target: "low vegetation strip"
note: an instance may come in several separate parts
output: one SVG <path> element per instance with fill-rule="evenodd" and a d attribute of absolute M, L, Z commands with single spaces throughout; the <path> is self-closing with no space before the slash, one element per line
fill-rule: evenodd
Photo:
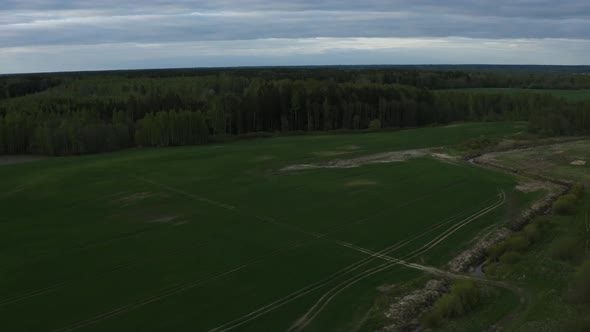
<path fill-rule="evenodd" d="M 573 213 L 573 203 L 583 195 L 583 187 L 568 181 L 526 172 L 525 174 L 536 180 L 548 181 L 549 184 L 536 187 L 548 190 L 545 196 L 533 204 L 508 223 L 508 228 L 500 227 L 487 234 L 473 247 L 454 258 L 449 264 L 450 270 L 456 273 L 466 272 L 470 268 L 486 258 L 498 260 L 501 256 L 506 260 L 518 254 L 509 252 L 510 248 L 521 250 L 528 246 L 529 241 L 535 241 L 539 236 L 540 228 L 546 225 L 536 223 L 528 224 L 535 216 L 542 215 L 552 208 L 558 213 Z M 395 322 L 384 328 L 383 331 L 395 331 L 416 328 L 417 324 L 416 315 L 422 313 L 416 306 L 424 308 L 434 306 L 428 314 L 423 317 L 423 323 L 426 327 L 433 328 L 440 327 L 445 319 L 464 315 L 473 305 L 471 304 L 465 306 L 461 298 L 452 291 L 434 303 L 439 296 L 447 291 L 445 282 L 438 282 L 436 288 L 432 288 L 433 283 L 427 284 L 424 289 L 416 291 L 411 297 L 425 300 L 411 301 L 402 306 L 393 305 L 385 315 L 398 317 L 401 321 Z M 522 176 L 523 172 L 491 162 L 485 156 L 470 160 L 472 162 L 508 173 Z M 519 295 L 522 307 L 525 299 L 524 290 L 508 283 L 497 283 L 497 286 L 509 289 Z M 407 312 L 414 313 L 414 315 L 404 315 L 399 312 Z M 520 230 L 525 227 L 522 232 L 511 234 L 515 230 Z M 571 189 L 574 194 L 565 195 Z M 475 289 L 475 283 L 469 287 Z M 406 298 L 398 298 L 399 302 Z M 435 296 L 425 294 L 440 294 Z M 447 273 L 450 278 L 452 273 Z"/>

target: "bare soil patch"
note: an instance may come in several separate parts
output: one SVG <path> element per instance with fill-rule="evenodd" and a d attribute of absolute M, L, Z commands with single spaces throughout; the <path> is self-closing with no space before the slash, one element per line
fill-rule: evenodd
<path fill-rule="evenodd" d="M 176 215 L 172 215 L 174 216 L 163 216 L 150 220 L 149 223 L 170 223 L 178 219 L 180 217 Z M 175 225 L 179 223 L 180 222 L 174 222 Z"/>
<path fill-rule="evenodd" d="M 117 202 L 125 204 L 131 204 L 146 199 L 155 195 L 154 193 L 150 192 L 138 192 L 140 193 L 135 193 L 125 197 L 118 199 L 117 198 Z"/>
<path fill-rule="evenodd" d="M 346 183 L 346 186 L 349 187 L 357 187 L 372 186 L 377 184 L 377 182 L 372 180 L 354 180 Z"/>
<path fill-rule="evenodd" d="M 522 182 L 518 184 L 515 188 L 517 190 L 526 193 L 536 192 L 541 190 L 554 191 L 558 190 L 558 187 L 556 185 L 546 181 L 536 181 L 532 181 Z"/>
<path fill-rule="evenodd" d="M 360 148 L 360 146 L 356 145 L 349 145 L 341 147 L 338 149 L 347 150 L 359 150 Z"/>
<path fill-rule="evenodd" d="M 408 150 L 382 153 L 370 155 L 349 159 L 340 159 L 329 161 L 324 163 L 306 164 L 300 164 L 287 166 L 281 169 L 282 172 L 287 172 L 303 170 L 327 168 L 327 169 L 334 168 L 354 168 L 369 164 L 399 162 L 418 157 L 426 156 L 431 154 L 429 149 L 417 149 L 415 150 Z"/>
<path fill-rule="evenodd" d="M 291 165 L 282 168 L 279 172 L 289 172 L 314 169 L 350 168 L 354 168 L 369 164 L 401 162 L 414 158 L 429 156 L 436 158 L 440 160 L 450 162 L 457 161 L 457 158 L 441 152 L 437 150 L 437 152 L 431 149 L 415 149 L 413 150 L 407 150 L 388 152 L 369 155 L 359 157 L 350 159 L 338 159 L 320 163 L 301 164 Z M 324 151 L 322 156 L 334 156 L 351 153 L 348 151 Z"/>
<path fill-rule="evenodd" d="M 352 152 L 348 151 L 319 151 L 317 152 L 313 152 L 314 155 L 323 157 L 327 157 L 343 155 L 349 154 Z"/>
<path fill-rule="evenodd" d="M 8 165 L 25 163 L 43 160 L 49 158 L 44 156 L 28 155 L 6 155 L 4 156 L 0 156 L 0 166 Z"/>
<path fill-rule="evenodd" d="M 266 161 L 271 160 L 275 158 L 274 156 L 266 155 L 261 155 L 263 156 L 259 156 L 254 159 L 254 161 Z"/>

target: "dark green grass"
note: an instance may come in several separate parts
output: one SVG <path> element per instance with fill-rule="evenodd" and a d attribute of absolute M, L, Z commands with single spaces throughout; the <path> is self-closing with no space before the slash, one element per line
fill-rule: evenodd
<path fill-rule="evenodd" d="M 435 331 L 460 332 L 484 331 L 507 315 L 511 314 L 513 310 L 519 306 L 519 297 L 509 290 L 498 288 L 486 288 L 481 302 L 474 309 L 474 310 L 464 317 L 456 318 L 446 322 L 445 325 Z"/>
<path fill-rule="evenodd" d="M 78 328 L 85 331 L 153 331 L 176 330 L 207 331 L 317 283 L 314 289 L 235 329 L 244 331 L 285 330 L 323 295 L 353 276 L 385 262 L 374 257 L 352 272 L 341 274 L 334 273 L 369 256 L 338 244 L 341 240 L 376 252 L 418 234 L 424 235 L 389 255 L 401 258 L 427 243 L 445 229 L 424 233 L 428 228 L 462 212 L 468 215 L 496 200 L 499 190 L 510 191 L 515 183 L 513 178 L 473 166 L 445 163 L 426 157 L 398 163 L 369 165 L 348 169 L 323 169 L 292 173 L 277 172 L 283 166 L 332 158 L 348 158 L 369 153 L 455 144 L 475 135 L 505 136 L 522 130 L 523 123 L 488 123 L 359 135 L 277 138 L 213 146 L 125 151 L 108 155 L 52 159 L 28 164 L 4 166 L 0 169 L 1 229 L 0 258 L 0 316 L 3 327 L 11 331 L 50 331 L 62 328 Z M 325 307 L 305 331 L 347 330 L 371 307 L 377 285 L 404 282 L 422 274 L 397 265 L 346 286 Z M 415 260 L 440 265 L 482 229 L 501 220 L 501 209 L 479 218 Z M 350 151 L 346 154 L 328 158 L 326 151 Z M 350 186 L 351 181 L 372 183 L 364 186 Z"/>
<path fill-rule="evenodd" d="M 473 93 L 507 94 L 511 95 L 525 93 L 548 94 L 566 99 L 566 100 L 574 102 L 590 100 L 590 90 L 570 90 L 548 89 L 532 89 L 510 88 L 474 88 L 472 89 L 463 89 L 441 90 L 444 91 L 453 91 Z"/>

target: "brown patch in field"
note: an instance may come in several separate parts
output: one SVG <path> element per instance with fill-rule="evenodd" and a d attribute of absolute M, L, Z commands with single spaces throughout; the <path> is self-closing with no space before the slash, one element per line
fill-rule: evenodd
<path fill-rule="evenodd" d="M 49 158 L 44 156 L 24 155 L 6 155 L 4 156 L 0 156 L 0 166 L 8 165 L 25 163 L 42 160 L 47 159 Z"/>
<path fill-rule="evenodd" d="M 346 146 L 341 147 L 338 149 L 347 150 L 359 150 L 361 147 L 357 145 L 348 145 Z"/>
<path fill-rule="evenodd" d="M 436 158 L 439 159 L 450 161 L 457 161 L 458 159 L 457 157 L 449 155 L 450 154 L 442 153 L 431 153 L 431 156 Z"/>
<path fill-rule="evenodd" d="M 26 186 L 19 186 L 13 190 L 4 192 L 0 192 L 0 197 L 8 196 L 19 193 L 26 190 Z"/>
<path fill-rule="evenodd" d="M 175 220 L 179 218 L 179 216 L 163 216 L 155 219 L 150 220 L 149 223 L 170 223 Z M 176 222 L 175 225 L 179 222 Z"/>
<path fill-rule="evenodd" d="M 343 155 L 349 154 L 352 152 L 348 151 L 319 151 L 317 152 L 313 152 L 314 155 L 323 157 L 327 157 Z"/>
<path fill-rule="evenodd" d="M 543 190 L 552 191 L 554 191 L 557 187 L 556 185 L 549 182 L 541 181 L 530 181 L 526 182 L 520 183 L 515 187 L 515 189 L 524 193 L 528 193 L 535 192 Z"/>
<path fill-rule="evenodd" d="M 571 165 L 580 166 L 585 166 L 587 162 L 583 160 L 577 160 L 572 162 L 571 161 Z"/>
<path fill-rule="evenodd" d="M 368 180 L 358 179 L 360 180 L 355 180 L 347 182 L 345 185 L 348 187 L 357 187 L 368 186 L 372 186 L 377 184 L 377 182 L 372 180 Z"/>
<path fill-rule="evenodd" d="M 138 192 L 140 193 L 135 193 L 131 195 L 118 199 L 117 202 L 128 204 L 134 203 L 148 198 L 154 196 L 154 193 L 150 192 Z"/>
<path fill-rule="evenodd" d="M 341 159 L 329 161 L 324 163 L 308 164 L 301 164 L 286 166 L 279 171 L 284 172 L 288 172 L 304 170 L 325 168 L 329 169 L 336 168 L 354 168 L 369 164 L 384 163 L 401 162 L 409 159 L 431 155 L 431 150 L 427 149 L 417 149 L 415 150 L 407 150 L 375 154 L 351 159 Z"/>

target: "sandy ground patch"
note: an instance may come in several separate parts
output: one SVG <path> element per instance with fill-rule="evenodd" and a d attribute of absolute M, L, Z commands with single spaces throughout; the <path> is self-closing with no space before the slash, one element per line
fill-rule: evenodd
<path fill-rule="evenodd" d="M 343 155 L 349 154 L 352 152 L 348 151 L 319 151 L 317 152 L 313 152 L 314 155 L 323 157 L 327 157 Z"/>
<path fill-rule="evenodd" d="M 377 184 L 377 182 L 372 180 L 360 179 L 359 180 L 355 180 L 347 182 L 345 185 L 348 187 L 355 187 L 372 186 Z"/>
<path fill-rule="evenodd" d="M 345 146 L 339 147 L 339 149 L 346 150 L 359 150 L 361 147 L 357 145 L 349 145 Z"/>
<path fill-rule="evenodd" d="M 117 202 L 125 204 L 129 204 L 137 202 L 146 199 L 155 195 L 154 193 L 150 192 L 138 192 L 140 193 L 135 193 L 125 197 L 116 200 Z"/>
<path fill-rule="evenodd" d="M 458 158 L 445 154 L 446 153 L 435 152 L 431 149 L 417 149 L 413 150 L 406 150 L 374 154 L 350 159 L 337 159 L 322 163 L 304 164 L 297 164 L 284 167 L 279 171 L 284 172 L 288 172 L 304 170 L 327 168 L 327 169 L 336 168 L 354 168 L 369 164 L 400 162 L 415 158 L 429 156 L 445 161 L 456 161 Z"/>
<path fill-rule="evenodd" d="M 175 215 L 176 216 L 165 216 L 159 217 L 155 219 L 149 220 L 149 223 L 170 223 L 176 220 L 180 217 Z M 180 222 L 176 222 L 175 225 L 179 223 Z"/>
<path fill-rule="evenodd" d="M 275 158 L 274 156 L 266 155 L 262 155 L 257 157 L 253 160 L 258 162 L 262 161 L 266 161 L 271 160 Z"/>
<path fill-rule="evenodd" d="M 174 222 L 173 225 L 175 226 L 179 226 L 184 225 L 188 223 L 188 221 L 184 220 L 182 221 Z"/>
<path fill-rule="evenodd" d="M 431 156 L 436 157 L 434 158 L 440 159 L 452 161 L 457 161 L 458 159 L 457 157 L 449 155 L 450 154 L 442 153 L 431 153 Z"/>
<path fill-rule="evenodd" d="M 329 161 L 330 162 L 311 164 L 302 164 L 292 165 L 282 168 L 281 171 L 286 172 L 304 170 L 326 168 L 354 168 L 368 164 L 383 163 L 400 162 L 412 158 L 429 155 L 430 150 L 426 149 L 419 149 L 417 150 L 409 150 L 381 153 L 350 159 L 341 159 Z"/>
<path fill-rule="evenodd" d="M 515 188 L 517 190 L 526 193 L 536 192 L 542 190 L 553 191 L 559 188 L 556 185 L 549 182 L 543 181 L 526 181 L 528 182 L 523 182 L 518 184 Z"/>
<path fill-rule="evenodd" d="M 26 155 L 6 155 L 4 156 L 0 156 L 0 166 L 7 165 L 26 163 L 36 161 L 47 159 L 49 158 L 44 156 Z"/>
<path fill-rule="evenodd" d="M 572 162 L 571 161 L 571 165 L 580 166 L 585 166 L 587 162 L 583 160 L 577 160 Z"/>

